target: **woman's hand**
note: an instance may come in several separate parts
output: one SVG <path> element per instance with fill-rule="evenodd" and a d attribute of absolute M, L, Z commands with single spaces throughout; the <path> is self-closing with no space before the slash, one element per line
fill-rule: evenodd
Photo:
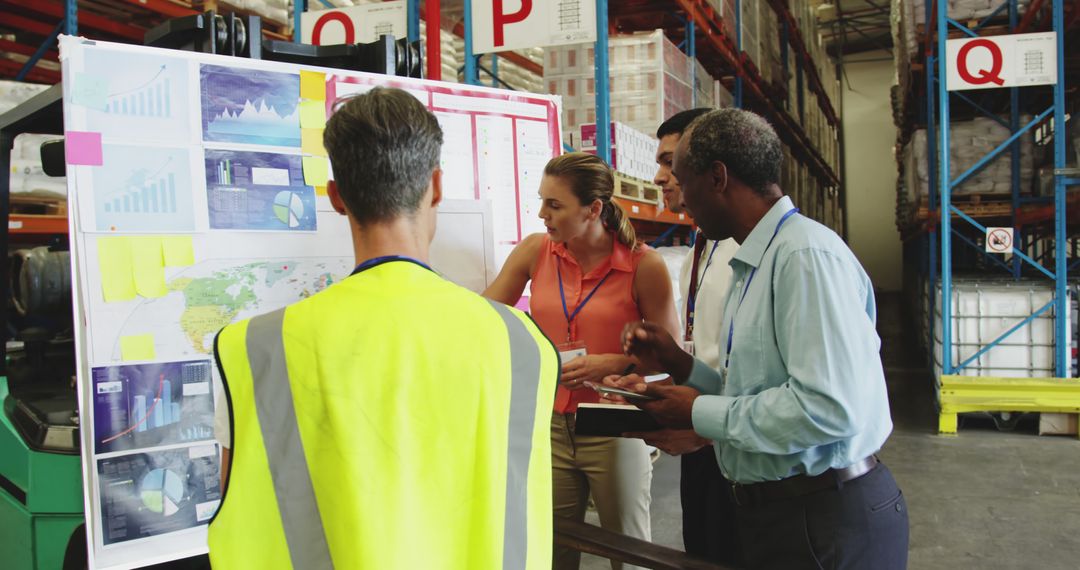
<path fill-rule="evenodd" d="M 591 354 L 581 356 L 563 364 L 560 382 L 563 387 L 570 390 L 582 389 L 584 381 L 596 384 L 601 384 L 604 377 L 615 374 L 622 374 L 631 360 L 625 356 L 616 354 Z"/>

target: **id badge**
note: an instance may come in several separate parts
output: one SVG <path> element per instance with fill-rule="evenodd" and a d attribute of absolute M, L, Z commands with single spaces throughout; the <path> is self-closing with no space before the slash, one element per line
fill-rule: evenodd
<path fill-rule="evenodd" d="M 575 341 L 557 345 L 556 347 L 559 353 L 561 363 L 565 365 L 567 363 L 579 357 L 587 355 L 587 350 L 584 342 L 580 341 Z"/>
<path fill-rule="evenodd" d="M 692 340 L 683 340 L 683 350 L 692 356 L 695 356 L 694 341 Z"/>

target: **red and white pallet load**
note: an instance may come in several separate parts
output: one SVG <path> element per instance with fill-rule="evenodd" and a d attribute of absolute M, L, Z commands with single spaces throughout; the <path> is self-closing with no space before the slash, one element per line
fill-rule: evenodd
<path fill-rule="evenodd" d="M 676 112 L 690 108 L 693 103 L 693 92 L 690 59 L 665 37 L 661 30 L 650 32 L 612 36 L 608 45 L 611 112 L 611 119 L 631 126 L 641 132 L 653 132 L 663 120 Z M 544 79 L 548 92 L 563 96 L 563 129 L 576 133 L 581 125 L 595 122 L 595 61 L 594 44 L 580 44 L 547 48 L 545 52 Z"/>
<path fill-rule="evenodd" d="M 649 134 L 643 133 L 628 125 L 618 122 L 611 122 L 612 160 L 611 165 L 618 172 L 630 177 L 648 181 L 652 181 L 657 168 L 655 158 L 659 142 Z M 579 135 L 583 151 L 595 154 L 597 129 L 596 123 L 581 125 Z"/>

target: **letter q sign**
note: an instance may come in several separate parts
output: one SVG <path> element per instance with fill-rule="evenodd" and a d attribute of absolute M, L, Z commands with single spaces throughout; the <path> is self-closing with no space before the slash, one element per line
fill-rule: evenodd
<path fill-rule="evenodd" d="M 946 44 L 946 83 L 948 91 L 1052 84 L 1057 82 L 1056 65 L 1056 34 L 1051 33 L 1021 34 L 948 40 Z"/>

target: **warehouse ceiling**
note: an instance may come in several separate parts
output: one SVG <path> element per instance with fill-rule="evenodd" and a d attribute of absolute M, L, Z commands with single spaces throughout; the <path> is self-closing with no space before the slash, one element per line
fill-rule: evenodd
<path fill-rule="evenodd" d="M 819 7 L 818 16 L 829 54 L 836 57 L 876 50 L 891 51 L 893 43 L 890 26 L 890 0 L 835 0 L 823 4 Z"/>

